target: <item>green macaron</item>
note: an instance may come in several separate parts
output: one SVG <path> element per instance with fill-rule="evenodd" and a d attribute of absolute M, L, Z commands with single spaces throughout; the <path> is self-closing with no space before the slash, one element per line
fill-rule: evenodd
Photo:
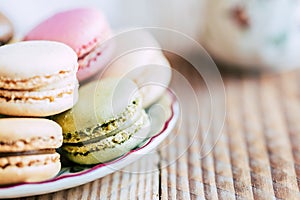
<path fill-rule="evenodd" d="M 63 127 L 63 145 L 61 148 L 62 154 L 75 163 L 88 165 L 106 162 L 121 156 L 137 146 L 146 139 L 150 130 L 150 121 L 148 116 L 142 106 L 142 98 L 135 83 L 128 79 L 115 79 L 109 78 L 98 81 L 94 81 L 82 86 L 79 90 L 79 98 L 77 104 L 71 109 L 52 118 Z"/>

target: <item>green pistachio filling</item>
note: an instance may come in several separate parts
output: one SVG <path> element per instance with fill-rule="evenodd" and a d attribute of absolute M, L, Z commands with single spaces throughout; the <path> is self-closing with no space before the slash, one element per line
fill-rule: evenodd
<path fill-rule="evenodd" d="M 108 148 L 113 148 L 117 146 L 118 145 L 123 143 L 129 139 L 136 133 L 140 130 L 141 130 L 145 123 L 148 117 L 144 110 L 141 117 L 136 122 L 136 123 L 126 129 L 120 131 L 114 135 L 91 143 L 89 140 L 85 145 L 78 146 L 76 145 L 69 145 L 63 144 L 62 149 L 67 153 L 75 155 L 73 156 L 80 155 L 86 156 L 90 153 Z"/>
<path fill-rule="evenodd" d="M 95 126 L 86 128 L 86 129 L 78 131 L 66 133 L 63 133 L 64 143 L 71 144 L 82 142 L 84 142 L 92 139 L 93 138 L 105 138 L 115 134 L 115 132 L 117 132 L 120 127 L 122 127 L 126 126 L 126 122 L 129 121 L 135 121 L 137 116 L 140 115 L 138 112 L 141 106 L 141 102 L 138 98 L 131 102 L 132 103 L 126 107 L 125 111 L 118 116 L 102 124 L 96 124 Z"/>

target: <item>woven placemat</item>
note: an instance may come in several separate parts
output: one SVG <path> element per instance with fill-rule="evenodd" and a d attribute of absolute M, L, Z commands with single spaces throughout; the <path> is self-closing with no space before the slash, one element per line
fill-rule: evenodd
<path fill-rule="evenodd" d="M 175 72 L 183 76 L 173 76 L 172 87 L 180 97 L 181 111 L 181 116 L 175 129 L 172 133 L 163 143 L 157 151 L 132 164 L 123 170 L 82 186 L 50 194 L 34 197 L 26 199 L 177 199 L 300 199 L 300 184 L 299 180 L 300 172 L 300 71 L 294 71 L 289 73 L 271 74 L 223 74 L 226 93 L 226 116 L 221 133 L 215 125 L 221 122 L 211 122 L 211 106 L 210 95 L 203 81 L 194 70 L 181 60 L 174 60 L 173 64 Z M 186 83 L 193 87 L 199 106 L 193 104 L 191 95 L 185 94 L 187 92 L 186 85 L 182 84 L 183 77 L 186 79 Z M 222 114 L 217 111 L 214 114 L 216 118 L 222 120 Z M 220 98 L 220 104 L 215 106 L 223 105 Z"/>

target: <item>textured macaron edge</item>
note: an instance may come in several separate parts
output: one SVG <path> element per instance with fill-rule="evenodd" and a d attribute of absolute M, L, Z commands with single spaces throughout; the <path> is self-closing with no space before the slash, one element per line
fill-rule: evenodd
<path fill-rule="evenodd" d="M 0 98 L 0 113 L 2 114 L 14 116 L 29 117 L 45 117 L 58 114 L 63 112 L 73 107 L 76 103 L 78 99 L 78 91 L 76 88 L 73 93 L 65 94 L 57 97 L 57 98 L 53 97 L 53 101 L 50 102 L 48 98 L 44 100 L 37 100 L 24 102 L 20 101 L 15 101 L 7 102 L 6 100 L 2 100 L 2 102 Z"/>
<path fill-rule="evenodd" d="M 137 121 L 140 117 L 143 112 L 141 108 L 142 101 L 141 100 L 139 96 L 132 102 L 132 103 L 127 106 L 123 112 L 113 118 L 110 119 L 101 124 L 102 123 L 98 123 L 93 126 L 84 128 L 85 129 L 75 131 L 67 132 L 63 132 L 64 142 L 65 143 L 72 143 L 85 142 L 85 141 L 99 137 L 105 137 L 105 136 L 113 134 L 118 131 L 131 125 L 132 123 Z"/>
<path fill-rule="evenodd" d="M 79 65 L 77 75 L 78 80 L 82 83 L 86 82 L 85 81 L 97 76 L 99 76 L 100 72 L 108 65 L 111 60 L 115 50 L 115 45 L 111 41 L 107 42 L 100 43 L 90 52 L 84 57 L 78 59 L 78 63 Z"/>
<path fill-rule="evenodd" d="M 60 71 L 56 74 L 48 75 L 35 76 L 28 78 L 22 79 L 14 78 L 10 78 L 3 76 L 0 77 L 0 87 L 1 89 L 12 90 L 26 91 L 27 90 L 39 89 L 41 88 L 66 79 L 68 79 L 74 75 L 77 71 L 78 70 L 74 71 Z"/>
<path fill-rule="evenodd" d="M 106 147 L 106 148 L 90 152 L 86 152 L 84 153 L 80 152 L 80 149 L 76 154 L 75 152 L 71 153 L 67 150 L 62 147 L 64 154 L 67 158 L 73 162 L 84 165 L 103 163 L 117 158 L 128 152 L 137 146 L 146 139 L 150 130 L 150 120 L 146 113 L 144 113 L 141 117 L 143 120 L 143 125 L 139 127 L 134 128 L 135 132 L 125 133 L 128 135 L 123 139 L 125 140 L 115 144 L 113 147 Z M 127 131 L 125 130 L 127 129 L 119 131 L 116 135 L 110 137 L 109 139 L 113 140 L 120 135 L 117 134 L 122 134 L 123 131 Z M 127 130 L 130 130 L 131 127 L 128 127 Z M 89 148 L 90 144 L 85 147 Z"/>
<path fill-rule="evenodd" d="M 42 149 L 57 148 L 61 146 L 63 141 L 62 128 L 55 122 L 51 120 L 42 118 L 0 118 L 0 130 L 1 128 L 0 137 L 0 152 L 18 152 L 30 150 L 37 150 Z"/>
<path fill-rule="evenodd" d="M 139 102 L 137 109 L 141 111 L 142 105 L 142 100 L 138 92 L 136 84 L 132 80 L 128 79 L 123 80 L 114 78 L 109 78 L 105 79 L 97 80 L 88 83 L 84 85 L 79 88 L 79 97 L 78 101 L 74 107 L 66 112 L 51 117 L 53 120 L 60 124 L 63 129 L 63 133 L 72 133 L 80 131 L 94 126 L 104 124 L 112 120 L 119 118 L 124 112 L 127 113 L 126 109 L 130 103 L 134 101 Z M 130 112 L 130 114 L 134 115 L 134 112 Z"/>
<path fill-rule="evenodd" d="M 43 181 L 51 178 L 57 175 L 61 168 L 60 155 L 57 153 L 53 154 L 38 155 L 24 156 L 19 156 L 3 158 L 0 158 L 0 185 L 9 184 L 19 183 L 24 182 L 34 182 Z"/>
<path fill-rule="evenodd" d="M 99 33 L 99 35 L 90 40 L 88 43 L 84 44 L 83 44 L 79 47 L 73 50 L 77 53 L 78 59 L 83 59 L 87 56 L 92 53 L 98 52 L 102 53 L 100 52 L 104 49 L 99 48 L 102 46 L 103 42 L 107 40 L 111 37 L 112 33 L 110 29 L 111 28 L 106 28 L 106 30 Z"/>

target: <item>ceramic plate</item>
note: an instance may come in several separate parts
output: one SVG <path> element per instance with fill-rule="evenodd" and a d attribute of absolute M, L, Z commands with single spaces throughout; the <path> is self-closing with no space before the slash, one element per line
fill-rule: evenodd
<path fill-rule="evenodd" d="M 66 189 L 81 185 L 93 181 L 116 171 L 126 166 L 142 157 L 144 155 L 154 150 L 166 137 L 174 127 L 179 115 L 179 106 L 175 96 L 171 92 L 167 92 L 161 99 L 161 100 L 147 109 L 149 115 L 151 120 L 151 132 L 148 138 L 138 147 L 115 160 L 105 163 L 87 167 L 81 166 L 63 166 L 59 174 L 55 178 L 42 182 L 28 183 L 24 183 L 6 186 L 0 186 L 0 198 L 13 198 L 44 194 Z"/>

